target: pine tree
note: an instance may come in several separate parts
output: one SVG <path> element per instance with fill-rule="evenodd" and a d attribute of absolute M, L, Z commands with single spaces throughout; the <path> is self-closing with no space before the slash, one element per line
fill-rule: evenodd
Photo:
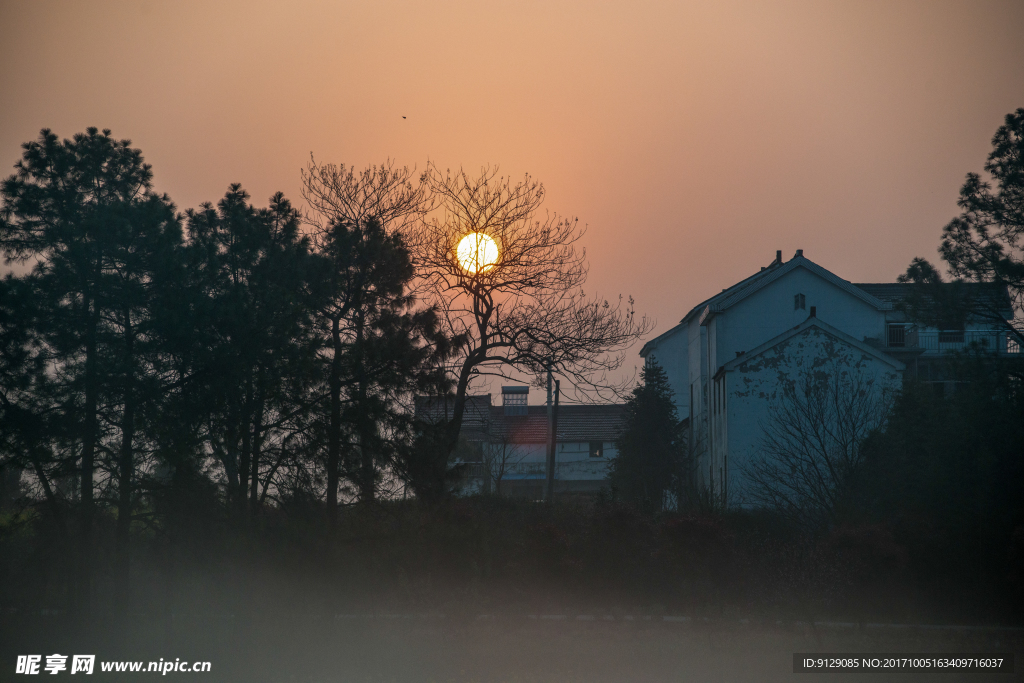
<path fill-rule="evenodd" d="M 626 405 L 626 417 L 623 430 L 616 443 L 618 454 L 611 467 L 609 482 L 616 495 L 646 511 L 657 511 L 663 508 L 667 492 L 676 491 L 683 473 L 686 453 L 684 425 L 679 418 L 665 371 L 655 363 L 650 363 L 641 370 L 641 382 L 633 391 Z"/>
<path fill-rule="evenodd" d="M 132 485 L 136 459 L 137 413 L 144 399 L 147 345 L 150 340 L 148 297 L 155 274 L 181 237 L 171 200 L 152 191 L 152 170 L 128 140 L 114 140 L 108 130 L 91 129 L 62 141 L 46 128 L 37 141 L 26 143 L 15 173 L 4 180 L 0 188 L 0 250 L 9 261 L 33 263 L 30 275 L 37 312 L 33 324 L 49 370 L 47 380 L 53 410 L 71 447 L 66 449 L 65 473 L 74 466 L 81 486 L 77 602 L 82 613 L 89 609 L 92 580 L 92 534 L 97 474 L 107 470 L 118 487 L 118 566 L 123 569 L 117 582 L 123 596 L 127 591 L 127 535 L 132 505 Z M 119 443 L 110 443 L 110 433 L 119 433 Z M 45 452 L 45 445 L 35 441 L 33 447 Z"/>

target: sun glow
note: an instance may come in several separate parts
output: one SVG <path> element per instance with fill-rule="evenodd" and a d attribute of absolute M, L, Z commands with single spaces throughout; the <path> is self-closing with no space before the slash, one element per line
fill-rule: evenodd
<path fill-rule="evenodd" d="M 499 251 L 496 242 L 488 235 L 477 232 L 468 234 L 460 240 L 456 252 L 457 258 L 462 268 L 470 273 L 485 272 L 491 269 L 498 263 Z"/>

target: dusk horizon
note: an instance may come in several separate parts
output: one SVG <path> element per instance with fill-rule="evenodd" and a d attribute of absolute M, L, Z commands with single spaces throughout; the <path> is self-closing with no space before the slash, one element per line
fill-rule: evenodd
<path fill-rule="evenodd" d="M 1018 0 L 517 2 L 362 0 L 0 1 L 0 624 L 0 681 L 83 674 L 103 681 L 183 674 L 224 683 L 370 681 L 778 681 L 873 672 L 878 679 L 1009 680 L 1024 662 L 1024 508 L 1024 4 Z"/>

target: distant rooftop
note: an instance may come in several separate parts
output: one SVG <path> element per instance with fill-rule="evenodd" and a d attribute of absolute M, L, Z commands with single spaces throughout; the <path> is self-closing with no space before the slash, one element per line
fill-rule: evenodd
<path fill-rule="evenodd" d="M 479 439 L 496 440 L 506 438 L 515 443 L 545 443 L 547 438 L 547 407 L 543 405 L 526 406 L 526 415 L 506 415 L 504 407 L 491 405 L 491 394 L 468 396 L 463 424 L 463 435 L 471 440 Z M 557 436 L 558 442 L 614 441 L 620 433 L 625 417 L 625 404 L 598 404 L 594 405 L 559 405 Z M 451 416 L 453 399 L 445 400 L 439 397 L 416 397 L 416 417 L 431 422 L 440 422 Z"/>
<path fill-rule="evenodd" d="M 1012 304 L 1006 286 L 994 283 L 957 283 L 963 292 L 977 305 L 993 310 L 1004 311 L 1012 311 Z M 894 305 L 903 301 L 909 297 L 917 285 L 910 283 L 853 283 L 854 286 L 879 299 Z"/>

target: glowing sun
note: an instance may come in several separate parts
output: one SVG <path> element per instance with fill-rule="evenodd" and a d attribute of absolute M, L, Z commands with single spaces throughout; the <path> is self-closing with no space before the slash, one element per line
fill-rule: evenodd
<path fill-rule="evenodd" d="M 468 234 L 459 241 L 456 252 L 457 258 L 463 269 L 470 273 L 485 272 L 493 268 L 498 261 L 499 253 L 497 244 L 490 236 L 477 232 Z"/>

